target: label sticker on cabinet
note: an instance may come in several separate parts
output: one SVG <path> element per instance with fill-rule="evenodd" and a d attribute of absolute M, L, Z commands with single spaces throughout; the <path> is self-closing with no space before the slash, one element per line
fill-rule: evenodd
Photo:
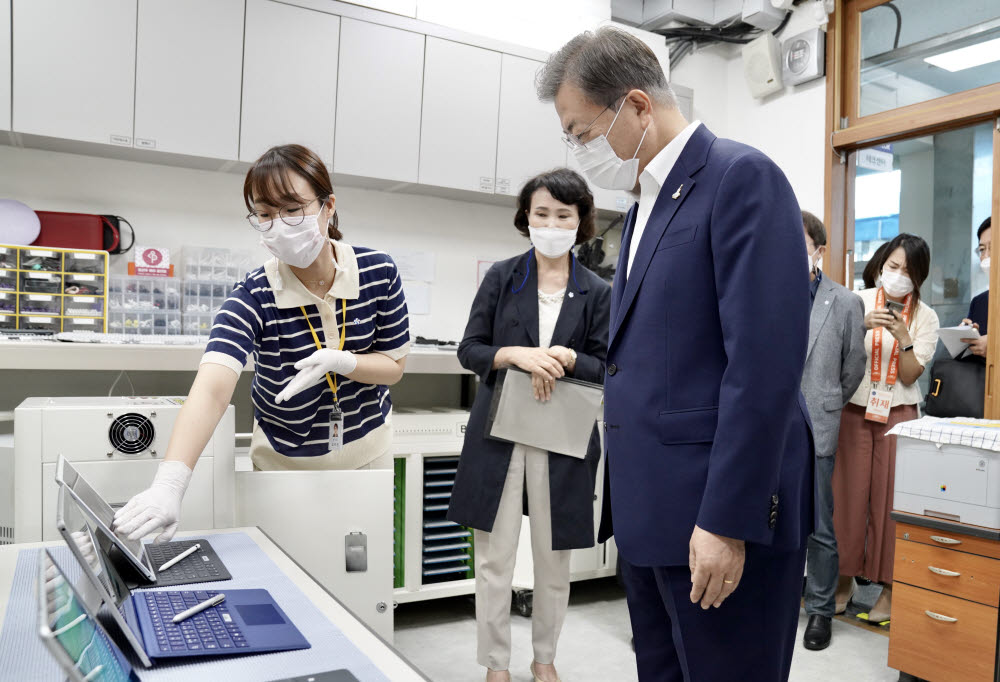
<path fill-rule="evenodd" d="M 628 206 L 627 203 L 627 199 L 624 197 L 617 197 L 616 200 L 616 208 L 622 211 L 627 210 Z"/>
<path fill-rule="evenodd" d="M 72 257 L 78 260 L 95 260 L 98 255 L 91 253 L 71 253 Z"/>
<path fill-rule="evenodd" d="M 92 318 L 78 318 L 74 320 L 74 325 L 95 325 L 96 320 Z"/>
<path fill-rule="evenodd" d="M 54 322 L 53 318 L 49 317 L 29 317 L 28 320 L 30 323 L 49 324 Z"/>
<path fill-rule="evenodd" d="M 92 275 L 74 275 L 69 278 L 73 281 L 82 282 L 92 282 L 96 281 L 96 276 Z"/>
<path fill-rule="evenodd" d="M 494 192 L 494 178 L 482 176 L 480 179 L 478 189 L 482 192 Z"/>
<path fill-rule="evenodd" d="M 509 178 L 498 178 L 496 181 L 495 193 L 500 194 L 509 195 L 511 192 L 511 183 Z"/>
<path fill-rule="evenodd" d="M 126 146 L 132 146 L 132 138 L 129 136 L 115 135 L 111 135 L 110 140 L 111 144 Z"/>
<path fill-rule="evenodd" d="M 56 253 L 51 251 L 37 250 L 29 250 L 28 253 L 31 256 L 39 257 L 48 258 L 56 257 Z"/>
<path fill-rule="evenodd" d="M 156 148 L 156 144 L 155 140 L 150 139 L 136 138 L 135 145 L 137 148 L 154 149 Z"/>
<path fill-rule="evenodd" d="M 27 298 L 31 301 L 40 302 L 49 302 L 53 301 L 53 297 L 44 295 L 31 295 Z"/>

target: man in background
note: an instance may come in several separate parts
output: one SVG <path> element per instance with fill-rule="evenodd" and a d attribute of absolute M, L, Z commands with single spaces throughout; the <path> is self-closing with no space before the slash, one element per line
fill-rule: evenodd
<path fill-rule="evenodd" d="M 812 304 L 807 355 L 801 386 L 812 421 L 815 446 L 815 490 L 816 510 L 815 529 L 808 539 L 805 608 L 809 620 L 802 642 L 807 650 L 823 650 L 831 643 L 832 616 L 847 606 L 834 604 L 840 566 L 833 524 L 833 499 L 832 480 L 842 410 L 857 389 L 865 375 L 867 359 L 865 344 L 864 308 L 861 298 L 824 275 L 821 266 L 827 243 L 825 227 L 815 215 L 802 210 L 808 266 L 810 273 L 810 293 Z"/>

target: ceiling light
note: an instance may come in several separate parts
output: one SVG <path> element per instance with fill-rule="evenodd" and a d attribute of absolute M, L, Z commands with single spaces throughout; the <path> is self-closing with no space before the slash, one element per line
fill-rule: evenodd
<path fill-rule="evenodd" d="M 997 61 L 1000 61 L 1000 38 L 949 51 L 944 53 L 925 58 L 924 61 L 928 63 L 951 72 L 955 72 Z"/>

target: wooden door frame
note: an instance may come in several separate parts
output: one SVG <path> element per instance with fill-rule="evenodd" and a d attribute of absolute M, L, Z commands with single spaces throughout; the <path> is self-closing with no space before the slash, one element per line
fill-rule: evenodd
<path fill-rule="evenodd" d="M 938 133 L 993 121 L 993 174 L 992 219 L 994 224 L 1000 223 L 1000 82 L 932 100 L 866 116 L 859 116 L 860 80 L 860 34 L 861 12 L 886 3 L 890 0 L 836 0 L 836 9 L 829 19 L 826 42 L 827 79 L 826 84 L 825 204 L 824 219 L 828 235 L 828 275 L 851 289 L 853 265 L 854 221 L 847 218 L 853 214 L 853 151 L 877 144 Z M 985 417 L 991 419 L 1000 418 L 1000 392 L 994 388 L 1000 351 L 1000 332 L 989 334 L 988 348 Z M 1000 296 L 990 296 L 989 318 L 1000 321 Z M 993 267 L 990 273 L 990 290 L 1000 292 L 1000 267 Z"/>

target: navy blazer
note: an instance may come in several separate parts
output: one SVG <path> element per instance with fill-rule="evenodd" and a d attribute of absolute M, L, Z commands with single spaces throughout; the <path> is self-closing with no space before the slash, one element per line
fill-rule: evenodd
<path fill-rule="evenodd" d="M 979 331 L 980 335 L 988 335 L 988 316 L 989 292 L 988 290 L 974 297 L 971 302 L 968 317 L 972 322 L 979 325 Z"/>
<path fill-rule="evenodd" d="M 695 131 L 663 185 L 637 249 L 632 269 L 623 277 L 638 205 L 628 213 L 613 291 L 605 405 L 608 487 L 600 540 L 613 533 L 622 556 L 633 565 L 656 566 L 687 565 L 689 540 L 695 525 L 716 534 L 781 549 L 799 549 L 812 529 L 813 449 L 807 409 L 799 389 L 808 343 L 810 300 L 801 213 L 791 187 L 778 167 L 761 152 L 730 140 L 718 139 L 703 124 Z"/>
<path fill-rule="evenodd" d="M 508 471 L 513 444 L 486 438 L 486 426 L 497 373 L 492 367 L 496 351 L 505 346 L 539 347 L 537 266 L 530 252 L 493 264 L 476 295 L 458 355 L 461 364 L 479 376 L 480 382 L 469 419 L 447 518 L 460 524 L 488 532 L 492 530 Z M 603 383 L 607 346 L 611 290 L 609 285 L 571 256 L 572 273 L 550 344 L 564 346 L 578 352 L 572 377 L 595 383 Z M 550 504 L 552 523 L 552 549 L 561 550 L 591 547 L 594 543 L 594 497 L 596 474 L 601 454 L 599 433 L 595 425 L 585 459 L 549 453 Z"/>

